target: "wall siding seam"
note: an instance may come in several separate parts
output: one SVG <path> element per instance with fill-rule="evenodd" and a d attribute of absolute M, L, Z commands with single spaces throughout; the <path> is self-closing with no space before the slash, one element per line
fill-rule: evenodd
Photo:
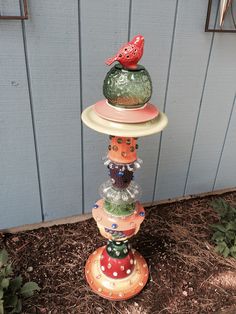
<path fill-rule="evenodd" d="M 82 78 L 82 53 L 81 44 L 82 46 L 81 39 L 81 9 L 80 0 L 78 0 L 78 40 L 79 60 L 79 71 L 80 87 L 79 85 L 80 93 L 80 116 L 83 110 L 83 98 L 82 91 L 83 93 Z M 82 183 L 81 187 L 82 193 L 82 214 L 85 214 L 85 204 L 84 181 L 84 134 L 83 123 L 81 123 L 81 170 L 81 179 Z"/>
<path fill-rule="evenodd" d="M 207 78 L 210 61 L 211 57 L 212 49 L 214 38 L 215 33 L 213 33 L 212 36 L 208 59 L 206 69 L 201 95 L 200 100 L 198 112 L 196 121 L 193 139 L 191 149 L 188 167 L 187 170 L 185 183 L 184 188 L 183 195 L 186 195 L 186 191 L 188 182 L 189 174 L 192 160 L 195 143 L 198 129 L 200 116 L 201 112 L 202 105 L 205 89 Z"/>
<path fill-rule="evenodd" d="M 32 93 L 31 78 L 30 73 L 30 69 L 28 55 L 27 43 L 25 25 L 25 21 L 21 21 L 22 29 L 22 37 L 24 49 L 25 61 L 27 80 L 29 97 L 30 109 L 32 127 L 35 155 L 36 165 L 37 177 L 38 181 L 39 197 L 40 202 L 41 214 L 42 222 L 46 221 L 45 220 L 44 207 L 42 191 L 41 178 L 39 162 L 39 153 L 38 148 L 36 131 L 35 120 L 34 110 Z M 22 14 L 22 4 L 20 1 L 20 8 Z"/>
<path fill-rule="evenodd" d="M 236 92 L 233 99 L 233 100 L 231 109 L 229 117 L 229 119 L 225 134 L 221 150 L 219 159 L 217 167 L 216 174 L 214 180 L 214 182 L 212 188 L 212 192 L 215 188 L 216 182 L 217 181 L 217 177 L 218 175 L 221 162 L 224 150 L 227 137 L 229 128 L 230 126 L 231 121 L 233 112 L 235 106 L 236 98 Z"/>
<path fill-rule="evenodd" d="M 131 25 L 132 11 L 132 0 L 130 0 L 129 5 L 129 15 L 128 20 L 129 18 L 128 23 L 128 41 L 130 41 L 131 37 L 130 39 L 131 35 Z"/>
<path fill-rule="evenodd" d="M 193 155 L 196 138 L 198 129 L 200 116 L 201 112 L 203 99 L 207 80 L 208 73 L 211 57 L 213 46 L 215 35 L 215 33 L 212 33 L 211 44 L 210 46 L 208 59 L 203 84 L 200 100 L 199 104 L 199 108 L 197 117 L 196 122 L 193 139 L 192 143 L 191 150 L 188 167 L 187 170 L 185 183 L 184 187 L 183 196 L 187 195 L 186 194 L 187 187 L 189 176 L 190 169 Z M 214 27 L 216 27 L 217 19 L 218 15 L 219 5 L 217 11 L 217 12 L 214 23 Z"/>
<path fill-rule="evenodd" d="M 168 67 L 167 76 L 165 93 L 164 100 L 163 110 L 164 112 L 166 111 L 166 107 L 168 91 L 170 76 L 172 59 L 174 44 L 176 27 L 178 11 L 178 6 L 179 0 L 176 0 L 176 4 L 174 20 L 173 27 L 171 45 L 170 50 L 170 54 Z M 157 184 L 158 174 L 160 163 L 160 159 L 162 143 L 162 137 L 163 133 L 161 131 L 160 136 L 160 138 L 157 156 L 156 168 L 155 173 L 154 183 L 153 190 L 152 203 L 154 200 L 156 192 L 156 188 Z"/>

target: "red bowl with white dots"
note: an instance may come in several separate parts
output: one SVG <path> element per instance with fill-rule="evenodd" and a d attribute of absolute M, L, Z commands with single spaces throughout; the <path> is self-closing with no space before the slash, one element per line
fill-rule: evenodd
<path fill-rule="evenodd" d="M 131 268 L 128 268 L 130 263 L 131 259 L 128 261 L 126 272 L 127 276 L 122 278 L 118 278 L 118 271 L 114 269 L 113 273 L 115 272 L 112 277 L 107 276 L 101 268 L 102 255 L 104 251 L 105 247 L 100 247 L 94 252 L 90 256 L 86 263 L 85 270 L 86 279 L 90 286 L 93 291 L 102 297 L 110 300 L 117 301 L 130 299 L 141 291 L 147 282 L 148 278 L 148 267 L 146 262 L 144 259 L 137 251 L 133 250 L 132 251 L 134 261 L 133 263 L 134 267 L 132 271 Z M 130 275 L 128 269 L 131 271 Z"/>
<path fill-rule="evenodd" d="M 124 278 L 130 275 L 134 268 L 134 257 L 132 252 L 130 249 L 129 253 L 126 257 L 122 258 L 112 258 L 112 257 L 108 255 L 108 254 L 105 247 L 102 253 L 100 263 L 101 271 L 107 276 L 114 279 L 119 279 Z"/>

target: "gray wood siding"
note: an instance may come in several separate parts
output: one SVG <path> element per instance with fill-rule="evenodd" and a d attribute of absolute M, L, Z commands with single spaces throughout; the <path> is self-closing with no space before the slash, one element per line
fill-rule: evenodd
<path fill-rule="evenodd" d="M 95 133 L 81 123 L 80 116 L 82 110 L 103 97 L 102 90 L 103 79 L 108 69 L 104 64 L 104 60 L 115 53 L 122 43 L 139 32 L 146 37 L 145 52 L 142 63 L 150 72 L 154 88 L 152 102 L 167 113 L 169 120 L 168 128 L 161 134 L 139 139 L 139 155 L 144 161 L 143 167 L 135 173 L 135 179 L 143 188 L 142 201 L 151 201 L 236 186 L 236 110 L 235 106 L 236 84 L 236 34 L 220 34 L 204 33 L 204 26 L 208 0 L 122 0 L 118 1 L 112 0 L 29 0 L 30 19 L 26 21 L 0 21 L 0 89 L 1 94 L 0 109 L 0 229 L 25 224 L 90 212 L 93 204 L 99 198 L 98 187 L 108 176 L 101 159 L 106 153 L 108 141 L 105 135 Z M 18 1 L 0 1 L 1 13 L 19 14 Z"/>
<path fill-rule="evenodd" d="M 80 100 L 80 83 L 79 40 L 78 1 L 70 0 L 66 6 L 64 0 L 51 0 L 49 1 L 29 1 L 31 18 L 23 24 L 24 40 L 26 44 L 26 53 L 29 67 L 30 85 L 30 90 L 34 114 L 35 130 L 37 143 L 39 170 L 40 174 L 42 202 L 44 218 L 50 220 L 68 215 L 68 208 L 70 216 L 82 213 L 81 141 Z"/>
<path fill-rule="evenodd" d="M 37 166 L 35 156 L 35 152 L 34 133 L 32 125 L 32 114 L 30 101 L 29 97 L 28 82 L 26 67 L 25 56 L 21 25 L 20 21 L 13 21 L 15 22 L 0 20 L 0 40 L 1 44 L 0 53 L 0 93 L 1 97 L 0 110 L 0 212 L 0 228 L 4 228 L 9 226 L 20 225 L 28 223 L 32 223 L 42 220 L 41 211 L 37 171 Z M 19 15 L 19 6 L 14 13 Z"/>

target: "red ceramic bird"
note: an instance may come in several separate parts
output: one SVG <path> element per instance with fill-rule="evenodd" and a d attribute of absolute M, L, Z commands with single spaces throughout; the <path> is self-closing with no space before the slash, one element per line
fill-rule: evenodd
<path fill-rule="evenodd" d="M 143 54 L 144 42 L 144 37 L 141 35 L 137 35 L 129 42 L 120 48 L 120 49 L 117 54 L 113 57 L 107 59 L 106 62 L 107 65 L 111 65 L 113 62 L 117 61 L 125 68 L 132 69 L 136 69 L 138 61 L 140 60 Z"/>

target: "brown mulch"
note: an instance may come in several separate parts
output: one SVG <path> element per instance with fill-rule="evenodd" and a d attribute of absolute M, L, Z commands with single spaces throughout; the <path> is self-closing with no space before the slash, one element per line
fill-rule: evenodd
<path fill-rule="evenodd" d="M 32 298 L 24 301 L 24 313 L 66 314 L 71 313 L 88 314 L 92 313 L 103 314 L 110 314 L 114 313 L 127 314 L 172 313 L 176 314 L 213 313 L 236 314 L 236 260 L 231 258 L 225 259 L 214 253 L 213 246 L 210 240 L 212 233 L 208 225 L 218 220 L 209 203 L 217 196 L 209 196 L 204 198 L 196 198 L 148 208 L 146 218 L 138 234 L 131 241 L 132 245 L 145 257 L 149 265 L 150 277 L 146 286 L 139 295 L 127 301 L 117 302 L 111 302 L 100 297 L 91 292 L 85 280 L 84 267 L 87 257 L 98 247 L 105 244 L 105 240 L 100 235 L 93 219 L 77 223 L 50 227 L 16 234 L 5 234 L 0 240 L 0 247 L 6 247 L 13 263 L 16 274 L 21 273 L 26 280 L 34 280 L 41 286 L 41 291 Z M 236 192 L 230 192 L 220 196 L 233 205 L 236 205 Z"/>

